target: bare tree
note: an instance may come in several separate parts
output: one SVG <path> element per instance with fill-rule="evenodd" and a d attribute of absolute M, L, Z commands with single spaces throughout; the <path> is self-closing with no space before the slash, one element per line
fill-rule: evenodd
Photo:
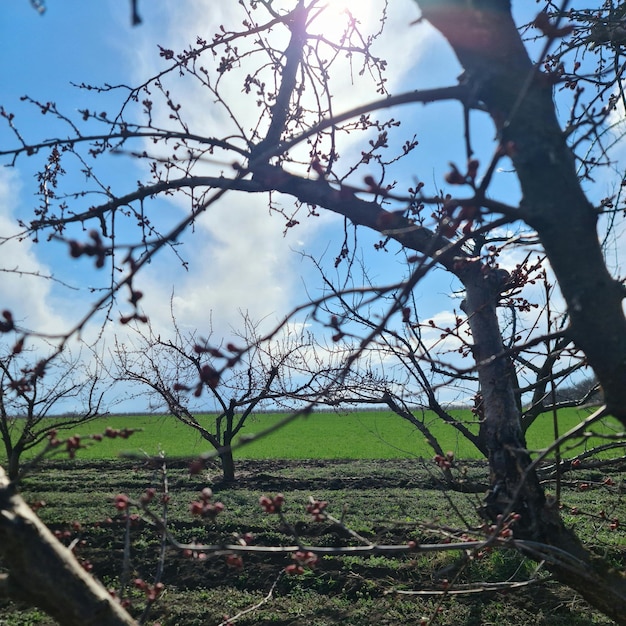
<path fill-rule="evenodd" d="M 152 409 L 163 410 L 194 430 L 216 450 L 220 459 L 225 483 L 235 481 L 235 462 L 233 456 L 233 445 L 244 427 L 258 413 L 272 408 L 293 411 L 318 396 L 332 378 L 338 366 L 331 363 L 337 359 L 323 357 L 309 332 L 287 327 L 270 342 L 262 342 L 258 323 L 253 322 L 248 315 L 242 314 L 242 330 L 234 332 L 236 344 L 221 345 L 220 337 L 214 345 L 213 331 L 202 337 L 198 332 L 182 333 L 172 312 L 173 337 L 167 339 L 155 334 L 150 325 L 135 327 L 131 338 L 117 344 L 115 353 L 116 371 L 114 376 L 119 382 L 130 381 L 144 387 Z M 221 374 L 224 362 L 231 365 Z"/>
<path fill-rule="evenodd" d="M 69 430 L 103 414 L 104 396 L 107 388 L 95 359 L 91 364 L 86 363 L 80 354 L 74 357 L 68 350 L 47 364 L 44 358 L 38 359 L 28 354 L 12 350 L 0 359 L 0 434 L 6 455 L 9 479 L 16 482 L 20 476 L 20 463 L 24 453 L 37 447 L 47 440 L 52 429 L 59 431 Z"/>
<path fill-rule="evenodd" d="M 158 75 L 136 87 L 120 86 L 123 102 L 113 115 L 82 110 L 83 121 L 105 128 L 96 136 L 70 121 L 70 137 L 30 143 L 18 132 L 13 114 L 1 112 L 15 132 L 18 147 L 2 152 L 13 161 L 23 155 L 43 154 L 41 206 L 23 232 L 36 238 L 43 232 L 67 242 L 72 257 L 92 257 L 100 268 L 111 259 L 127 270 L 94 305 L 93 312 L 67 331 L 60 347 L 123 288 L 129 290 L 132 309 L 122 322 L 146 319 L 137 306 L 142 294 L 134 285 L 142 268 L 162 249 L 173 248 L 180 235 L 226 194 L 238 192 L 268 196 L 271 208 L 284 216 L 286 228 L 296 227 L 305 212 L 331 211 L 346 219 L 338 263 L 349 256 L 348 224 L 380 233 L 380 247 L 395 245 L 407 252 L 408 276 L 389 287 L 361 290 L 370 299 L 393 291 L 393 300 L 346 358 L 338 383 L 395 316 L 411 321 L 405 311 L 413 289 L 435 265 L 450 273 L 464 292 L 461 308 L 471 335 L 468 344 L 481 395 L 480 443 L 489 463 L 491 486 L 481 514 L 496 525 L 514 512 L 520 516 L 512 527 L 528 555 L 543 561 L 553 574 L 618 623 L 625 623 L 626 583 L 623 577 L 568 529 L 541 486 L 536 469 L 543 456 L 533 459 L 526 446 L 513 349 L 505 341 L 497 308 L 516 282 L 485 246 L 485 234 L 508 228 L 535 233 L 566 303 L 566 325 L 525 343 L 554 341 L 547 349 L 549 359 L 570 345 L 581 351 L 602 386 L 605 404 L 593 418 L 613 415 L 626 425 L 626 318 L 623 310 L 624 286 L 609 270 L 597 226 L 600 215 L 617 217 L 610 200 L 594 208 L 579 181 L 599 163 L 597 156 L 578 157 L 577 149 L 588 148 L 605 158 L 603 126 L 618 97 L 611 90 L 620 88 L 621 71 L 594 76 L 604 89 L 587 100 L 576 91 L 567 128 L 562 129 L 553 100 L 555 85 L 583 80 L 559 66 L 559 58 L 547 55 L 551 45 L 574 32 L 571 26 L 561 24 L 563 9 L 549 2 L 534 22 L 541 46 L 537 60 L 533 63 L 512 17 L 508 0 L 417 0 L 422 15 L 447 41 L 465 70 L 458 84 L 388 96 L 384 79 L 385 62 L 371 53 L 372 38 L 362 37 L 354 20 L 338 43 L 309 32 L 321 8 L 316 2 L 297 1 L 290 10 L 277 10 L 268 2 L 244 3 L 245 29 L 228 28 L 179 52 L 162 47 L 160 54 L 171 64 Z M 408 158 L 418 144 L 411 136 L 389 149 L 394 118 L 374 119 L 371 114 L 394 106 L 445 101 L 461 103 L 467 165 L 450 167 L 444 189 L 427 196 L 422 183 L 399 186 L 386 172 L 395 159 Z M 82 145 L 96 158 L 110 151 L 127 152 L 148 162 L 152 179 L 115 197 L 91 167 L 86 170 L 89 183 L 106 198 L 101 204 L 90 205 L 82 188 L 58 197 L 57 185 L 74 158 L 83 170 Z M 371 73 L 383 98 L 340 115 L 333 108 L 329 81 L 336 59 L 345 52 L 360 60 L 362 73 Z M 184 109 L 166 84 L 171 75 L 199 82 L 230 124 L 222 137 L 209 137 L 184 119 Z M 162 194 L 187 195 L 190 208 L 186 217 L 159 230 L 145 217 L 151 200 Z M 612 50 L 619 43 L 616 34 L 598 35 L 598 20 L 613 20 L 613 4 L 607 1 L 592 20 L 573 11 L 575 36 Z M 513 165 L 523 195 L 518 207 L 489 197 L 496 168 L 504 161 Z M 471 115 L 488 114 L 497 133 L 491 154 L 482 165 L 474 154 Z M 223 86 L 231 77 L 258 106 L 259 115 L 252 127 L 240 124 Z M 367 143 L 352 164 L 340 164 L 338 135 L 366 131 Z M 122 247 L 116 237 L 118 220 L 125 215 L 141 226 L 136 242 Z M 236 162 L 232 171 L 205 176 L 196 169 L 217 155 Z M 198 372 L 198 385 L 216 386 L 226 370 L 237 364 L 228 360 L 220 367 Z M 331 317 L 325 321 L 336 343 L 352 333 L 343 319 Z M 30 102 L 65 123 L 69 121 L 52 103 Z M 256 69 L 238 76 L 244 56 Z M 288 37 L 288 44 L 273 43 L 277 31 Z M 130 145 L 150 138 L 151 149 Z M 87 240 L 81 230 L 85 224 L 94 226 Z M 582 50 L 575 46 L 561 50 L 563 55 Z M 165 111 L 163 123 L 156 115 L 160 104 Z"/>

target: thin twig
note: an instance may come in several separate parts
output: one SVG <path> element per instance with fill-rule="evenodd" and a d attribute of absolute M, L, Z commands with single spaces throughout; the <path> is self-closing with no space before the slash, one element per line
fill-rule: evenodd
<path fill-rule="evenodd" d="M 281 570 L 272 585 L 267 595 L 260 601 L 256 604 L 248 608 L 241 611 L 235 615 L 226 619 L 226 620 L 222 622 L 217 626 L 227 626 L 237 621 L 242 617 L 257 610 L 272 599 L 276 587 L 284 572 L 285 571 Z"/>

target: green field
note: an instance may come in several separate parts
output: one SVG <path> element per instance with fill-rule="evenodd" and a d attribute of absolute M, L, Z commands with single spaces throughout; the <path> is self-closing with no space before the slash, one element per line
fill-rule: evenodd
<path fill-rule="evenodd" d="M 445 491 L 433 462 L 415 462 L 415 457 L 432 458 L 432 452 L 414 426 L 392 414 L 381 412 L 355 412 L 344 415 L 321 413 L 295 421 L 270 436 L 237 449 L 237 482 L 221 483 L 215 471 L 190 474 L 186 460 L 167 463 L 168 529 L 180 542 L 231 543 L 234 536 L 252 532 L 256 545 L 293 544 L 295 532 L 301 545 L 338 546 L 353 541 L 339 525 L 312 521 L 304 509 L 310 496 L 329 501 L 328 513 L 345 520 L 348 527 L 372 543 L 401 544 L 410 539 L 425 544 L 441 540 L 432 523 L 459 534 L 481 527 L 477 504 L 483 499 L 488 472 L 487 462 L 469 460 L 458 465 L 468 491 Z M 323 557 L 314 569 L 296 577 L 281 576 L 291 557 L 245 555 L 243 569 L 230 567 L 222 555 L 194 561 L 169 545 L 161 578 L 166 590 L 146 622 L 172 626 L 218 626 L 228 616 L 256 607 L 236 622 L 241 626 L 288 626 L 341 624 L 346 626 L 419 624 L 423 615 L 436 615 L 437 626 L 476 626 L 480 624 L 510 624 L 518 626 L 609 626 L 611 620 L 593 610 L 568 588 L 555 583 L 544 570 L 517 552 L 497 549 L 478 559 L 465 559 L 465 552 L 362 557 Z M 78 452 L 77 461 L 49 460 L 19 484 L 27 502 L 46 502 L 37 514 L 54 530 L 68 533 L 66 543 L 77 541 L 78 556 L 92 565 L 94 574 L 110 588 L 119 589 L 125 576 L 126 522 L 113 505 L 113 496 L 122 492 L 137 500 L 148 486 L 161 490 L 163 483 L 153 464 L 127 459 L 110 461 L 124 451 L 153 455 L 162 449 L 170 458 L 192 456 L 211 449 L 191 429 L 169 416 L 110 416 L 79 426 L 80 435 L 103 432 L 106 427 L 144 429 L 126 440 L 106 439 Z M 613 486 L 606 486 L 604 470 L 576 469 L 560 486 L 565 522 L 620 570 L 624 570 L 626 525 L 612 528 L 609 521 L 623 515 L 626 473 L 612 472 Z M 161 549 L 160 536 L 151 523 L 139 521 L 129 529 L 131 576 L 152 581 Z M 483 582 L 526 581 L 537 576 L 536 583 L 516 590 L 444 597 L 429 593 L 440 593 L 443 573 L 456 570 L 455 583 L 480 586 Z M 0 598 L 0 626 L 54 626 L 54 622 L 40 611 Z M 189 506 L 208 483 L 225 509 L 214 523 L 191 516 Z M 431 415 L 425 416 L 445 449 L 454 450 L 458 457 L 478 457 L 477 451 Z M 285 493 L 287 527 L 259 507 L 259 495 Z M 536 449 L 553 439 L 552 419 L 537 422 L 527 438 Z M 285 414 L 260 414 L 250 421 L 244 434 L 258 432 L 286 418 Z M 130 586 L 124 592 L 134 616 L 140 616 L 146 603 L 143 594 Z M 580 422 L 588 412 L 563 411 L 560 416 L 561 433 Z M 609 421 L 593 429 L 610 432 L 618 426 Z M 470 411 L 459 411 L 456 417 L 471 420 Z M 555 483 L 548 478 L 544 488 L 554 493 Z M 270 600 L 265 600 L 274 581 L 277 585 Z M 584 491 L 577 488 L 582 480 L 589 486 Z M 422 595 L 398 595 L 414 591 Z"/>
<path fill-rule="evenodd" d="M 234 455 L 240 459 L 376 459 L 399 458 L 431 458 L 433 453 L 420 432 L 408 422 L 389 412 L 357 411 L 346 414 L 320 412 L 294 421 L 271 435 L 239 447 Z M 156 415 L 111 416 L 80 425 L 67 433 L 85 435 L 102 432 L 106 427 L 143 429 L 127 440 L 107 439 L 79 451 L 78 456 L 83 459 L 101 459 L 114 458 L 122 452 L 144 452 L 151 456 L 162 450 L 168 457 L 190 457 L 212 449 L 210 445 L 193 430 L 170 416 Z M 444 424 L 433 414 L 426 414 L 424 419 L 445 450 L 452 450 L 458 458 L 481 458 L 472 444 L 454 430 Z M 538 419 L 528 431 L 528 445 L 531 450 L 541 449 L 553 440 L 553 425 L 551 415 Z M 262 431 L 284 419 L 286 414 L 259 414 L 250 418 L 241 434 L 248 435 Z M 565 432 L 590 414 L 590 410 L 564 410 L 559 413 L 559 431 Z M 607 418 L 605 423 L 594 426 L 594 431 L 612 433 L 619 430 L 617 422 Z M 473 431 L 477 428 L 470 410 L 458 410 L 451 413 L 470 424 Z M 214 416 L 207 415 L 199 418 L 209 425 Z M 50 428 L 55 423 L 51 417 Z"/>

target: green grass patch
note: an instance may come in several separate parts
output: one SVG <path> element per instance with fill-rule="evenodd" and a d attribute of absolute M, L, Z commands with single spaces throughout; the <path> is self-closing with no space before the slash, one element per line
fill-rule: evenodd
<path fill-rule="evenodd" d="M 249 443 L 236 450 L 235 457 L 239 459 L 372 459 L 429 458 L 434 454 L 422 434 L 411 424 L 392 413 L 383 411 L 356 411 L 345 414 L 321 412 L 297 419 L 270 435 Z M 78 452 L 81 459 L 111 459 L 123 452 L 154 454 L 163 450 L 168 457 L 189 457 L 211 450 L 211 446 L 195 431 L 170 416 L 158 415 L 136 416 L 110 416 L 97 419 L 65 432 L 69 435 L 76 433 L 84 436 L 102 432 L 108 427 L 142 429 L 127 440 L 106 438 L 102 441 Z M 476 459 L 482 457 L 477 449 L 454 429 L 442 422 L 432 412 L 426 412 L 422 418 L 445 450 L 452 450 L 458 458 Z M 550 414 L 537 419 L 527 433 L 529 450 L 540 450 L 553 441 L 553 422 Z M 256 415 L 250 418 L 241 432 L 243 436 L 258 433 L 275 425 L 287 416 L 282 413 Z M 566 409 L 559 413 L 559 432 L 563 433 L 578 424 L 590 414 L 589 410 Z M 614 434 L 621 429 L 616 421 L 608 419 L 592 428 L 596 432 Z M 476 433 L 478 426 L 470 410 L 458 410 L 451 413 L 463 421 Z M 592 438 L 571 452 L 571 456 L 601 441 Z M 209 429 L 212 425 L 213 415 L 198 416 Z M 54 427 L 54 418 L 49 418 L 50 429 Z"/>
<path fill-rule="evenodd" d="M 551 412 L 538 417 L 528 430 L 526 434 L 528 450 L 537 451 L 550 445 L 554 440 L 554 421 Z M 562 409 L 558 413 L 558 431 L 559 437 L 577 426 L 594 412 L 596 408 L 574 409 Z M 561 454 L 565 457 L 575 456 L 586 450 L 608 442 L 598 437 L 592 437 L 588 439 L 581 438 L 562 447 Z M 588 430 L 599 435 L 616 435 L 624 432 L 623 426 L 613 418 L 606 418 L 590 426 Z M 601 454 L 603 458 L 619 456 L 624 454 L 623 448 L 619 450 Z"/>

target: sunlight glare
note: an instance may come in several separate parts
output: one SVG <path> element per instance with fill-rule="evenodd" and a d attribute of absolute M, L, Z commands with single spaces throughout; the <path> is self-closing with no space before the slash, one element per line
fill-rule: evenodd
<path fill-rule="evenodd" d="M 369 20 L 372 16 L 374 0 L 328 0 L 320 2 L 310 13 L 309 33 L 320 35 L 329 40 L 336 42 L 346 30 L 352 17 L 356 21 L 359 28 L 367 27 Z"/>

